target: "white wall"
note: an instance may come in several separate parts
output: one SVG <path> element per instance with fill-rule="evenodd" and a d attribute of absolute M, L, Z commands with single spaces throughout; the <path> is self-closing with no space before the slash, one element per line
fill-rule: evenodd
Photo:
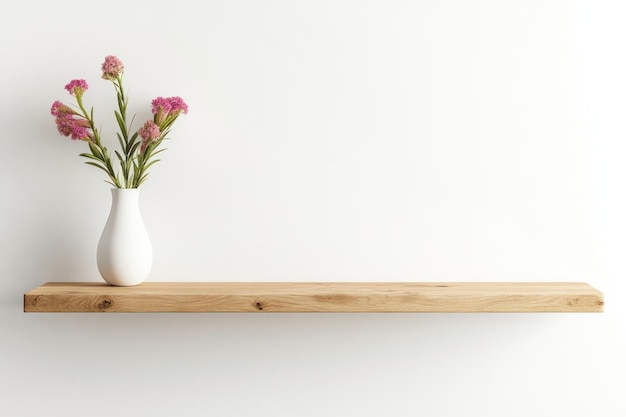
<path fill-rule="evenodd" d="M 54 2 L 25 0 L 0 14 L 1 90 L 3 94 L 0 219 L 0 416 L 144 415 L 161 416 L 551 416 L 626 416 L 623 396 L 626 371 L 625 267 L 626 234 L 624 184 L 626 65 L 623 52 L 625 5 L 618 0 L 502 0 L 162 1 Z M 154 96 L 182 95 L 191 110 L 177 122 L 162 162 L 154 167 L 141 195 L 141 207 L 156 252 L 151 281 L 291 280 L 460 281 L 586 281 L 605 292 L 607 305 L 604 314 L 179 314 L 23 314 L 22 293 L 47 281 L 99 281 L 94 251 L 109 209 L 110 195 L 103 176 L 77 156 L 85 146 L 58 135 L 48 109 L 54 100 L 70 101 L 62 86 L 75 77 L 91 83 L 85 100 L 94 106 L 105 135 L 113 139 L 113 89 L 99 76 L 104 55 L 118 55 L 126 64 L 125 80 L 131 96 L 130 111 L 143 119 Z"/>

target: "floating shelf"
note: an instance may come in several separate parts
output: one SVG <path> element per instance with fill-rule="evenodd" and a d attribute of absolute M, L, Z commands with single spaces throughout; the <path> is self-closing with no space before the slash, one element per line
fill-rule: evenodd
<path fill-rule="evenodd" d="M 24 312 L 31 312 L 603 312 L 604 294 L 585 283 L 577 282 L 335 282 L 146 282 L 136 287 L 114 287 L 103 283 L 81 282 L 51 282 L 24 293 Z"/>

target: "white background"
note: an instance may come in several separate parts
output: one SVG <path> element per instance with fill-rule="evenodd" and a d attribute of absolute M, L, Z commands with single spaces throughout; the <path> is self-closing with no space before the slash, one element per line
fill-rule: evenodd
<path fill-rule="evenodd" d="M 100 2 L 24 0 L 0 14 L 1 89 L 0 158 L 0 414 L 4 416 L 365 416 L 625 416 L 626 359 L 625 212 L 626 63 L 624 52 L 626 6 L 619 0 L 424 0 L 110 1 Z M 95 258 L 96 246 L 110 207 L 110 192 L 102 174 L 78 157 L 86 145 L 58 135 L 49 110 L 54 100 L 72 101 L 62 87 L 73 78 L 85 78 L 90 86 L 84 101 L 93 106 L 103 134 L 114 149 L 114 89 L 100 77 L 100 63 L 111 53 L 126 63 L 125 83 L 130 95 L 130 112 L 143 122 L 153 97 L 181 95 L 191 110 L 175 124 L 162 162 L 154 166 L 141 193 L 140 206 L 154 246 L 153 281 L 586 281 L 606 293 L 606 312 L 596 314 L 23 314 L 22 293 L 48 281 L 99 281 Z"/>

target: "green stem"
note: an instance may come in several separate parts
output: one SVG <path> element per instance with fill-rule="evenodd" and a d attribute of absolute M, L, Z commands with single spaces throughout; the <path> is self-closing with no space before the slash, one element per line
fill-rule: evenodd
<path fill-rule="evenodd" d="M 88 121 L 94 137 L 92 144 L 96 147 L 100 154 L 91 153 L 95 159 L 102 162 L 104 166 L 103 169 L 108 175 L 114 185 L 118 188 L 122 188 L 122 187 L 114 171 L 107 149 L 102 145 L 98 131 L 94 123 L 92 115 L 86 111 L 82 102 L 82 97 L 77 97 L 77 102 L 80 109 L 83 114 L 84 119 Z"/>
<path fill-rule="evenodd" d="M 120 140 L 120 144 L 122 148 L 123 158 L 118 156 L 122 170 L 123 179 L 125 187 L 136 188 L 132 179 L 136 174 L 131 176 L 131 168 L 135 168 L 133 162 L 135 159 L 137 135 L 130 136 L 129 127 L 127 123 L 127 114 L 128 98 L 124 91 L 121 75 L 116 79 L 112 81 L 115 89 L 118 103 L 118 112 L 116 112 L 116 119 L 121 132 L 122 137 Z"/>

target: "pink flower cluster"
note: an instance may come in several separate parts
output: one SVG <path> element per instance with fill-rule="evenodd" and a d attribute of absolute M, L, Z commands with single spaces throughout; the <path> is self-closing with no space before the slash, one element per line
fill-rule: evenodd
<path fill-rule="evenodd" d="M 55 116 L 55 120 L 59 133 L 66 137 L 70 136 L 74 140 L 81 140 L 88 141 L 93 138 L 89 122 L 80 116 L 76 111 L 59 101 L 55 101 L 51 108 L 51 114 Z"/>
<path fill-rule="evenodd" d="M 69 82 L 65 87 L 66 90 L 72 95 L 80 98 L 84 92 L 88 89 L 88 86 L 87 82 L 83 79 L 76 79 Z"/>
<path fill-rule="evenodd" d="M 110 55 L 105 57 L 105 60 L 101 68 L 103 73 L 102 76 L 103 79 L 112 80 L 119 78 L 122 74 L 124 69 L 124 65 L 120 59 L 115 56 Z"/>
<path fill-rule="evenodd" d="M 152 101 L 152 113 L 155 114 L 160 111 L 167 113 L 178 113 L 182 112 L 186 115 L 188 111 L 188 107 L 181 97 L 169 97 L 168 98 L 158 97 Z"/>
<path fill-rule="evenodd" d="M 151 119 L 145 122 L 144 126 L 138 129 L 138 133 L 142 139 L 141 153 L 143 153 L 148 145 L 153 141 L 154 141 L 160 137 L 161 133 L 159 128 Z"/>
<path fill-rule="evenodd" d="M 162 125 L 165 120 L 175 118 L 182 113 L 187 114 L 188 110 L 187 104 L 179 97 L 158 97 L 152 101 L 152 113 L 155 114 L 155 121 L 158 125 Z"/>

